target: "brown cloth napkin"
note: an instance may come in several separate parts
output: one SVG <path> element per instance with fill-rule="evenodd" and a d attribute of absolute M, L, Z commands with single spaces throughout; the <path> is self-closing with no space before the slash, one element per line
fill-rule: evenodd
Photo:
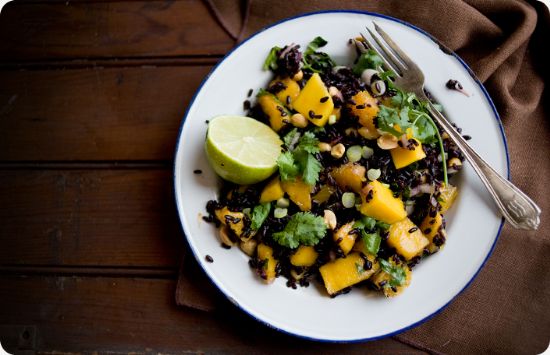
<path fill-rule="evenodd" d="M 482 352 L 539 354 L 547 348 L 550 340 L 550 274 L 547 259 L 550 255 L 549 191 L 550 179 L 550 118 L 548 114 L 548 91 L 544 89 L 547 73 L 546 68 L 550 63 L 547 52 L 550 33 L 550 15 L 542 3 L 511 0 L 439 1 L 365 1 L 319 0 L 297 1 L 270 1 L 250 0 L 241 19 L 222 1 L 209 1 L 210 6 L 218 6 L 216 11 L 233 33 L 239 32 L 239 41 L 275 21 L 302 13 L 330 9 L 344 9 L 365 10 L 393 16 L 411 23 L 429 32 L 464 59 L 484 83 L 495 103 L 503 121 L 510 151 L 512 180 L 538 203 L 543 210 L 541 227 L 535 232 L 517 231 L 506 225 L 491 257 L 471 286 L 444 310 L 426 323 L 396 336 L 398 340 L 423 350 L 440 353 L 477 353 Z M 206 310 L 214 310 L 219 294 L 200 287 L 196 280 L 204 278 L 190 254 L 184 263 L 178 284 L 176 298 L 178 304 Z M 235 30 L 242 19 L 243 25 L 240 31 Z M 477 132 L 476 136 L 482 139 L 484 132 Z M 205 287 L 214 287 L 203 280 Z"/>

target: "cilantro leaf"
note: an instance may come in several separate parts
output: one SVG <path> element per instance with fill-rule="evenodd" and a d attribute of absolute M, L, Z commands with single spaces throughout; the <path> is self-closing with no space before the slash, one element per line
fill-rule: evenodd
<path fill-rule="evenodd" d="M 328 41 L 319 36 L 318 36 L 312 40 L 308 45 L 304 53 L 304 55 L 308 55 L 313 53 L 317 51 L 319 48 L 324 47 L 327 43 L 328 45 Z"/>
<path fill-rule="evenodd" d="M 322 168 L 321 163 L 316 159 L 314 155 L 304 152 L 300 155 L 304 157 L 299 159 L 299 163 L 301 167 L 302 173 L 302 178 L 305 183 L 309 185 L 314 185 L 319 178 L 319 174 Z"/>
<path fill-rule="evenodd" d="M 416 117 L 412 126 L 413 134 L 420 142 L 425 143 L 433 143 L 437 142 L 437 134 L 436 130 L 429 120 L 429 116 L 425 113 L 417 110 L 412 110 L 411 114 Z"/>
<path fill-rule="evenodd" d="M 308 212 L 300 212 L 293 215 L 285 227 L 283 231 L 279 232 L 273 234 L 273 239 L 281 245 L 289 248 L 294 249 L 301 245 L 316 245 L 326 234 L 327 227 L 322 217 L 314 215 Z"/>
<path fill-rule="evenodd" d="M 376 69 L 383 65 L 383 60 L 378 56 L 374 50 L 370 49 L 366 52 L 361 54 L 353 68 L 353 72 L 357 75 L 361 75 L 364 70 L 369 69 Z"/>
<path fill-rule="evenodd" d="M 279 169 L 279 173 L 282 180 L 291 180 L 298 176 L 299 172 L 299 168 L 294 159 L 292 152 L 288 151 L 283 153 L 279 156 L 277 160 L 277 164 Z"/>
<path fill-rule="evenodd" d="M 263 203 L 265 204 L 261 204 L 254 207 L 251 218 L 251 228 L 254 230 L 258 230 L 264 222 L 265 220 L 268 216 L 271 209 L 271 204 L 269 203 Z"/>
<path fill-rule="evenodd" d="M 280 155 L 277 161 L 282 181 L 293 180 L 296 176 L 301 175 L 304 182 L 309 185 L 315 185 L 319 178 L 319 174 L 322 168 L 321 164 L 313 155 L 319 152 L 318 145 L 319 141 L 312 132 L 306 132 L 301 136 L 297 129 L 292 129 L 283 139 L 284 143 L 288 150 Z"/>
<path fill-rule="evenodd" d="M 408 119 L 408 110 L 403 113 L 403 110 L 399 111 L 396 109 L 382 105 L 380 105 L 380 109 L 377 118 L 377 127 L 381 130 L 391 134 L 399 138 L 411 125 Z M 394 127 L 399 126 L 400 130 L 398 130 Z"/>
<path fill-rule="evenodd" d="M 303 55 L 302 60 L 303 65 L 302 69 L 308 69 L 314 72 L 324 72 L 332 68 L 336 63 L 331 59 L 329 55 L 323 52 L 317 52 L 318 49 L 325 46 L 328 42 L 321 37 L 317 37 L 309 43 Z"/>
<path fill-rule="evenodd" d="M 263 66 L 263 70 L 270 70 L 275 71 L 278 67 L 277 60 L 278 54 L 281 49 L 280 47 L 276 46 L 274 46 L 270 51 L 264 62 Z"/>
<path fill-rule="evenodd" d="M 404 284 L 406 280 L 406 274 L 405 270 L 401 267 L 393 264 L 383 259 L 378 260 L 383 271 L 390 275 L 391 279 L 388 284 L 391 286 L 396 286 L 394 287 L 400 286 Z"/>
<path fill-rule="evenodd" d="M 312 132 L 306 132 L 301 138 L 296 149 L 300 149 L 312 154 L 320 153 L 319 152 L 319 141 Z"/>
<path fill-rule="evenodd" d="M 353 226 L 354 229 L 358 228 L 359 229 L 373 230 L 376 224 L 376 220 L 374 218 L 366 216 L 363 216 L 360 220 L 356 221 Z"/>
<path fill-rule="evenodd" d="M 373 255 L 377 255 L 378 252 L 380 247 L 381 241 L 381 237 L 379 232 L 377 231 L 373 233 L 368 233 L 364 231 L 362 231 L 362 237 L 363 243 L 364 243 L 367 250 Z"/>

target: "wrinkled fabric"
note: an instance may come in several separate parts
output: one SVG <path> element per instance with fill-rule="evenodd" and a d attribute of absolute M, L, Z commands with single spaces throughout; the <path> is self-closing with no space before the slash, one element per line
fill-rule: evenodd
<path fill-rule="evenodd" d="M 494 101 L 503 123 L 509 146 L 512 181 L 532 198 L 543 210 L 539 230 L 535 232 L 518 231 L 506 225 L 490 259 L 470 286 L 445 309 L 424 324 L 396 336 L 397 340 L 430 352 L 463 354 L 476 352 L 539 354 L 547 348 L 550 340 L 550 274 L 547 259 L 550 254 L 550 225 L 549 221 L 550 199 L 547 192 L 550 181 L 550 123 L 548 111 L 548 93 L 545 89 L 545 81 L 548 77 L 546 68 L 550 63 L 547 49 L 550 33 L 550 17 L 547 9 L 542 3 L 511 0 L 439 1 L 432 0 L 412 1 L 344 1 L 340 0 L 278 1 L 250 0 L 242 17 L 238 18 L 231 10 L 218 12 L 240 41 L 273 22 L 306 12 L 333 9 L 350 9 L 371 11 L 396 17 L 424 29 L 464 59 L 483 82 Z M 192 292 L 179 292 L 176 299 L 179 304 L 193 307 L 196 302 Z M 215 308 L 215 302 L 209 301 L 196 308 L 211 310 Z M 182 276 L 177 289 L 188 286 L 189 278 Z"/>

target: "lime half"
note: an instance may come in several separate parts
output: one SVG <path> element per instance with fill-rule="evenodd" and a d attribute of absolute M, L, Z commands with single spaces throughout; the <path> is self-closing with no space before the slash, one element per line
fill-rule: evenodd
<path fill-rule="evenodd" d="M 276 171 L 277 167 L 276 161 L 280 154 L 282 142 L 277 134 L 268 126 L 252 118 L 240 116 L 217 116 L 209 122 L 205 147 L 208 159 L 215 172 L 224 179 L 239 184 L 253 184 L 266 179 Z"/>

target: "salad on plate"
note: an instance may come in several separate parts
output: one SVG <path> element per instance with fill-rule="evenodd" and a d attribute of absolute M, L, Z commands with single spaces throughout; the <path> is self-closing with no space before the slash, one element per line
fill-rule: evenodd
<path fill-rule="evenodd" d="M 215 172 L 223 178 L 218 198 L 207 203 L 205 220 L 217 224 L 222 247 L 238 246 L 250 258 L 249 265 L 266 284 L 282 275 L 290 288 L 307 287 L 312 282 L 320 282 L 331 297 L 349 292 L 352 287 L 364 286 L 388 297 L 399 295 L 410 284 L 413 269 L 420 261 L 443 248 L 446 240 L 445 214 L 459 193 L 448 179 L 460 170 L 463 160 L 461 152 L 431 118 L 424 103 L 412 93 L 404 92 L 392 82 L 394 74 L 384 67 L 382 59 L 373 51 L 359 52 L 351 66 L 337 65 L 330 55 L 320 50 L 328 43 L 318 36 L 302 52 L 299 45 L 274 46 L 268 53 L 263 68 L 272 72 L 274 78 L 263 88 L 257 89 L 253 100 L 251 89 L 244 105 L 246 116 L 219 116 L 210 120 L 205 146 L 208 159 Z M 350 46 L 363 44 L 359 38 L 350 39 Z"/>

